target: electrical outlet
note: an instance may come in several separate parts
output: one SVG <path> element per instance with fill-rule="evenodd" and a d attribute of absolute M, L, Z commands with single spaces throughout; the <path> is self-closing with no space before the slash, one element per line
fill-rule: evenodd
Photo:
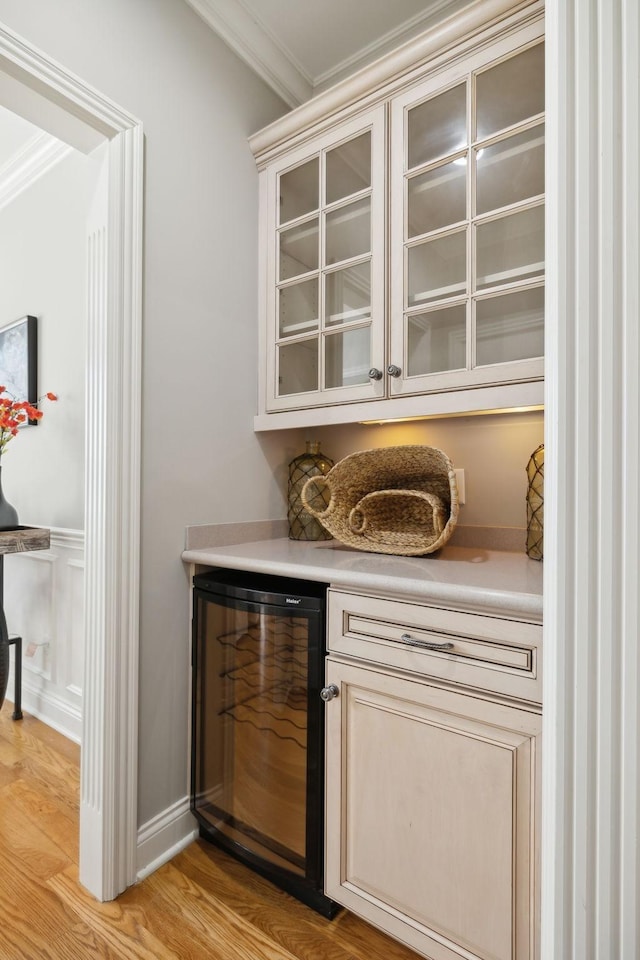
<path fill-rule="evenodd" d="M 465 478 L 465 473 L 464 469 L 454 469 L 458 491 L 459 504 L 462 505 L 466 503 Z"/>

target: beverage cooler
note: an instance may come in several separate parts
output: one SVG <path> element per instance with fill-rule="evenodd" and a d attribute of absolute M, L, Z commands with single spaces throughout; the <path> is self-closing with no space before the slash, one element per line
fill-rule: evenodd
<path fill-rule="evenodd" d="M 326 916 L 333 916 L 338 907 L 323 894 L 324 757 L 324 705 L 319 695 L 324 681 L 326 585 L 235 571 L 211 570 L 194 577 L 191 809 L 198 821 L 201 836 L 221 847 L 294 896 Z"/>

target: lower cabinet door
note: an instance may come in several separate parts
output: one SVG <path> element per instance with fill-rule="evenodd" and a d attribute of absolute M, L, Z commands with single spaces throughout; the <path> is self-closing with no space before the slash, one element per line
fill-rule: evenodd
<path fill-rule="evenodd" d="M 338 695 L 326 705 L 327 739 L 327 813 L 326 894 L 431 960 L 533 960 L 539 956 L 539 908 L 540 713 L 378 670 L 327 658 L 327 682 L 338 687 Z"/>

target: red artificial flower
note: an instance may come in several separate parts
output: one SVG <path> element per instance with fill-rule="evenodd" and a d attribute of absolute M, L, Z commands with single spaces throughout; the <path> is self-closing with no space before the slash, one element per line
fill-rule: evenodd
<path fill-rule="evenodd" d="M 19 426 L 28 420 L 39 421 L 43 416 L 43 412 L 38 407 L 43 400 L 58 401 L 58 396 L 52 392 L 48 392 L 33 404 L 25 400 L 19 401 L 6 392 L 5 386 L 0 386 L 0 401 L 0 457 L 7 443 L 19 433 Z"/>

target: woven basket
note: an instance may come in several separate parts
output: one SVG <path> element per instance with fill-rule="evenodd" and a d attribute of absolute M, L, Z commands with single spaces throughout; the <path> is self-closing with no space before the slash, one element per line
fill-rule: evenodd
<path fill-rule="evenodd" d="M 347 456 L 333 467 L 326 476 L 309 478 L 301 493 L 303 504 L 336 539 L 348 546 L 370 552 L 415 556 L 429 554 L 441 548 L 451 537 L 458 518 L 458 495 L 454 469 L 448 457 L 439 449 L 427 446 L 411 445 L 366 450 Z"/>

